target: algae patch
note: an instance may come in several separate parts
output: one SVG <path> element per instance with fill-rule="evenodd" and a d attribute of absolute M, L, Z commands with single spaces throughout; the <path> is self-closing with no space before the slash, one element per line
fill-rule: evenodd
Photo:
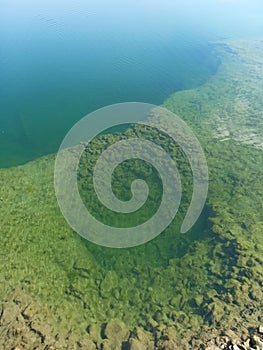
<path fill-rule="evenodd" d="M 262 299 L 263 261 L 263 192 L 262 183 L 263 156 L 257 140 L 249 145 L 236 135 L 245 135 L 244 120 L 257 130 L 259 137 L 262 130 L 261 118 L 251 119 L 246 105 L 238 103 L 238 114 L 230 108 L 230 101 L 254 89 L 253 71 L 245 70 L 248 77 L 240 84 L 240 67 L 244 54 L 235 53 L 239 44 L 233 44 L 233 51 L 228 53 L 238 64 L 227 71 L 227 60 L 210 82 L 194 90 L 177 93 L 164 104 L 191 125 L 202 143 L 209 166 L 210 184 L 207 205 L 202 215 L 191 231 L 185 235 L 178 234 L 178 228 L 189 201 L 192 186 L 189 165 L 177 147 L 169 142 L 165 143 L 154 134 L 154 138 L 176 157 L 186 189 L 178 217 L 159 237 L 142 246 L 130 249 L 112 249 L 96 246 L 84 240 L 69 228 L 58 208 L 53 187 L 54 156 L 47 156 L 19 167 L 0 170 L 0 222 L 1 236 L 0 247 L 1 273 L 0 296 L 4 306 L 6 300 L 16 300 L 16 305 L 23 305 L 23 300 L 15 295 L 25 295 L 33 305 L 38 305 L 34 315 L 30 309 L 22 310 L 28 319 L 52 315 L 49 334 L 73 334 L 77 338 L 96 343 L 99 348 L 116 327 L 126 336 L 126 330 L 136 335 L 141 333 L 133 327 L 139 326 L 148 334 L 161 337 L 167 329 L 172 329 L 177 336 L 189 340 L 209 327 L 216 329 L 226 324 L 229 328 L 255 326 L 263 313 Z M 126 164 L 115 173 L 115 193 L 129 199 L 129 185 L 117 186 L 125 168 L 134 169 L 131 179 L 139 173 L 145 175 L 154 191 L 158 190 L 158 176 L 153 169 L 138 163 Z M 131 129 L 116 135 L 102 135 L 93 142 L 97 149 L 112 142 L 117 138 L 136 135 L 147 137 L 145 130 Z M 89 173 L 80 165 L 79 187 L 85 202 L 85 195 L 93 190 L 88 181 Z M 219 135 L 217 115 L 223 116 L 223 111 L 227 111 L 226 124 L 230 137 Z M 92 165 L 96 159 L 85 153 L 82 161 Z M 8 319 L 2 334 L 8 338 Z M 148 208 L 137 220 L 141 220 L 143 215 L 152 215 Z M 98 203 L 93 199 L 91 207 L 98 209 Z M 259 55 L 251 57 L 253 62 L 259 60 Z M 256 101 L 251 99 L 251 108 L 256 106 Z M 112 220 L 105 211 L 105 219 Z M 255 97 L 259 91 L 255 88 Z M 240 130 L 236 130 L 240 122 Z"/>

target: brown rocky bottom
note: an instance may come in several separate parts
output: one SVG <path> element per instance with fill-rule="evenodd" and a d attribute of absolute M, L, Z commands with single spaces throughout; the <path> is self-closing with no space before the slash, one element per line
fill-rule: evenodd
<path fill-rule="evenodd" d="M 231 330 L 226 331 L 210 328 L 203 330 L 198 336 L 190 338 L 186 334 L 185 338 L 178 335 L 175 329 L 159 325 L 154 332 L 149 332 L 137 326 L 132 332 L 127 328 L 123 322 L 119 320 L 110 320 L 107 324 L 88 327 L 85 335 L 77 336 L 71 328 L 64 332 L 62 326 L 54 328 L 54 321 L 46 311 L 41 309 L 41 313 L 38 304 L 28 300 L 14 297 L 10 300 L 5 301 L 2 305 L 0 313 L 0 350 L 60 350 L 64 349 L 73 350 L 175 350 L 193 349 L 212 350 L 228 349 L 233 350 L 263 350 L 263 326 L 259 324 L 257 328 L 243 329 L 235 332 Z"/>

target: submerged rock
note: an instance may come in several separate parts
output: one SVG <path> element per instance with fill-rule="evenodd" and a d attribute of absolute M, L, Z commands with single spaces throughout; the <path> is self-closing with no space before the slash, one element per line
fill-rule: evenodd
<path fill-rule="evenodd" d="M 100 285 L 100 291 L 101 295 L 107 297 L 110 292 L 118 286 L 118 279 L 117 275 L 115 271 L 108 271 L 105 276 Z"/>
<path fill-rule="evenodd" d="M 122 342 L 118 340 L 114 339 L 114 340 L 105 339 L 104 341 L 103 339 L 102 346 L 102 350 L 121 350 L 122 346 Z"/>
<path fill-rule="evenodd" d="M 144 347 L 143 345 L 139 340 L 132 338 L 131 338 L 129 342 L 128 349 L 131 350 L 143 350 L 145 349 L 145 345 Z"/>
<path fill-rule="evenodd" d="M 127 340 L 128 340 L 129 335 L 129 331 L 125 324 L 121 321 L 116 319 L 117 320 L 112 320 L 107 323 L 104 333 L 107 339 L 114 341 L 116 340 L 120 342 Z"/>

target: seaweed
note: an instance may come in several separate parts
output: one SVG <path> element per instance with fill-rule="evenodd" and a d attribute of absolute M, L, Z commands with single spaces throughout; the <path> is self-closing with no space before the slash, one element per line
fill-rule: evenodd
<path fill-rule="evenodd" d="M 257 91 L 262 82 L 257 73 L 254 78 L 249 68 L 243 71 L 248 62 L 261 62 L 257 49 L 253 51 L 250 43 L 249 49 L 254 55 L 248 57 L 248 50 L 240 50 L 241 42 L 220 46 L 222 64 L 216 75 L 204 85 L 193 90 L 177 93 L 169 98 L 164 105 L 187 121 L 194 130 L 204 149 L 209 167 L 210 184 L 206 207 L 194 227 L 185 235 L 179 235 L 178 230 L 191 196 L 192 184 L 189 164 L 177 145 L 166 139 L 156 131 L 148 133 L 145 129 L 132 127 L 113 134 L 100 135 L 93 142 L 93 152 L 84 152 L 79 167 L 79 188 L 84 202 L 88 192 L 92 200 L 85 203 L 95 214 L 101 207 L 94 195 L 91 179 L 92 169 L 99 155 L 107 145 L 127 136 L 152 139 L 171 153 L 176 160 L 186 189 L 178 215 L 169 227 L 158 237 L 144 245 L 128 249 L 113 249 L 97 246 L 83 239 L 68 226 L 58 208 L 53 187 L 54 155 L 44 157 L 19 167 L 0 170 L 1 239 L 0 243 L 1 277 L 0 292 L 2 300 L 15 288 L 33 297 L 42 305 L 49 305 L 60 328 L 69 328 L 68 320 L 77 325 L 73 330 L 81 336 L 97 324 L 101 325 L 113 318 L 121 319 L 130 329 L 139 325 L 152 332 L 162 325 L 176 329 L 179 334 L 195 334 L 208 325 L 215 327 L 219 324 L 256 324 L 262 308 L 263 254 L 262 230 L 263 226 L 263 189 L 262 185 L 263 165 L 261 143 L 262 123 L 258 111 L 263 106 Z M 116 196 L 126 200 L 130 198 L 130 182 L 139 175 L 146 179 L 153 193 L 144 213 L 124 221 L 129 225 L 135 220 L 141 220 L 154 212 L 159 202 L 152 210 L 152 204 L 161 186 L 158 175 L 151 166 L 135 160 L 127 162 L 117 169 L 112 182 Z M 248 140 L 242 123 L 258 131 L 257 136 Z M 105 210 L 101 218 L 113 223 L 115 219 Z M 219 126 L 225 128 L 218 131 Z M 228 137 L 224 134 L 227 129 Z"/>

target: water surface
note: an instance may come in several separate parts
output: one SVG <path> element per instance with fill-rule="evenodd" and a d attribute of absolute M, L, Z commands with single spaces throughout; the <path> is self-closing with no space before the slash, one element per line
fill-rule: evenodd
<path fill-rule="evenodd" d="M 131 101 L 140 101 L 149 103 L 160 104 L 174 91 L 192 88 L 205 82 L 217 69 L 219 62 L 211 53 L 213 47 L 210 43 L 212 39 L 217 39 L 216 35 L 206 35 L 203 29 L 197 32 L 186 26 L 175 11 L 174 21 L 170 15 L 167 21 L 163 21 L 168 12 L 162 13 L 156 17 L 157 9 L 137 8 L 129 3 L 129 7 L 101 4 L 93 5 L 82 2 L 75 4 L 30 4 L 26 3 L 21 6 L 15 1 L 5 7 L 1 16 L 0 39 L 0 71 L 1 75 L 0 92 L 0 147 L 1 151 L 0 168 L 20 164 L 44 154 L 56 152 L 65 134 L 74 123 L 88 113 L 109 104 Z"/>

